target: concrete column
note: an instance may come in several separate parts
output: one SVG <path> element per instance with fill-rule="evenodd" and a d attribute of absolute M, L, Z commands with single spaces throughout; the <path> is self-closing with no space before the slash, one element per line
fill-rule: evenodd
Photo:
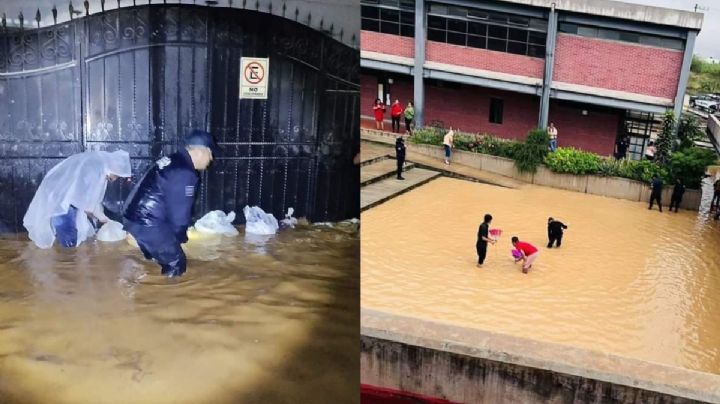
<path fill-rule="evenodd" d="M 415 110 L 415 123 L 416 127 L 422 127 L 424 123 L 424 83 L 423 78 L 425 55 L 425 23 L 426 19 L 425 4 L 425 0 L 416 0 L 415 5 L 415 47 L 414 84 L 414 90 L 413 99 Z"/>
<path fill-rule="evenodd" d="M 549 12 L 548 27 L 546 43 L 546 51 L 543 83 L 538 123 L 538 127 L 543 129 L 547 127 L 548 121 L 550 97 L 550 93 L 552 81 L 555 48 L 557 32 L 557 11 L 556 13 L 554 3 L 553 4 Z"/>
<path fill-rule="evenodd" d="M 697 35 L 697 31 L 689 31 L 686 40 L 682 66 L 675 99 L 674 104 L 674 114 L 676 121 L 676 129 L 679 122 L 683 108 L 684 97 L 689 77 L 695 41 Z"/>

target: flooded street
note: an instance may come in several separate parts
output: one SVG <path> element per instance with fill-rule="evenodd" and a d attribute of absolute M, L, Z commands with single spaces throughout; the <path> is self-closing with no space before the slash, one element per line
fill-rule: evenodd
<path fill-rule="evenodd" d="M 304 226 L 269 237 L 245 235 L 241 229 L 240 237 L 192 237 L 185 249 L 189 258 L 187 274 L 178 279 L 165 279 L 157 265 L 143 259 L 140 251 L 126 242 L 110 243 L 92 242 L 70 250 L 41 250 L 24 240 L 0 240 L 0 400 L 4 403 L 238 403 L 296 403 L 301 396 L 305 402 L 331 403 L 348 402 L 348 397 L 359 397 L 358 320 L 358 281 L 359 235 L 351 227 Z"/>
<path fill-rule="evenodd" d="M 668 213 L 666 200 L 663 213 L 647 210 L 647 204 L 528 185 L 516 190 L 446 178 L 441 178 L 362 213 L 361 306 L 366 308 L 562 344 L 713 373 L 720 373 L 720 223 L 709 219 L 706 211 Z M 498 244 L 489 246 L 484 268 L 476 268 L 476 232 L 485 212 L 495 217 L 490 227 L 504 230 Z M 515 235 L 539 248 L 540 255 L 527 276 L 511 257 L 511 237 Z M 547 249 L 547 222 L 549 215 L 568 225 L 561 248 Z"/>

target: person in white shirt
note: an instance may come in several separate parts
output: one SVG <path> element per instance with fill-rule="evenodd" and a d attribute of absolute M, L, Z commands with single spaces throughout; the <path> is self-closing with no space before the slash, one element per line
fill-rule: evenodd
<path fill-rule="evenodd" d="M 654 141 L 650 140 L 647 147 L 646 146 L 645 154 L 645 158 L 648 160 L 652 161 L 654 160 L 657 149 L 656 149 Z"/>
<path fill-rule="evenodd" d="M 449 165 L 450 163 L 450 159 L 452 152 L 453 143 L 454 137 L 454 132 L 451 126 L 450 129 L 446 134 L 443 139 L 443 143 L 445 152 L 445 161 L 444 159 L 445 164 Z"/>
<path fill-rule="evenodd" d="M 548 134 L 550 139 L 549 141 L 550 151 L 553 152 L 557 149 L 557 140 L 558 132 L 556 127 L 555 127 L 553 122 L 550 122 L 549 126 L 547 129 Z"/>

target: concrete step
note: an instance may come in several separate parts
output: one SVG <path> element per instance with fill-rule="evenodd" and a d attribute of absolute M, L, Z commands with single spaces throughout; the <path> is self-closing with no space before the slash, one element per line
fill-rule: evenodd
<path fill-rule="evenodd" d="M 383 159 L 372 164 L 366 165 L 361 167 L 361 187 L 363 187 L 388 178 L 396 176 L 396 159 Z M 406 162 L 405 164 L 404 171 L 414 168 L 414 164 Z"/>
<path fill-rule="evenodd" d="M 378 205 L 397 196 L 409 191 L 430 181 L 443 175 L 438 172 L 419 168 L 415 168 L 404 173 L 403 176 L 406 180 L 398 180 L 394 178 L 388 178 L 361 188 L 361 211 L 365 210 Z"/>
<path fill-rule="evenodd" d="M 361 161 L 360 167 L 361 165 L 361 167 L 373 164 L 390 158 L 389 155 L 381 155 L 377 156 L 373 156 Z"/>

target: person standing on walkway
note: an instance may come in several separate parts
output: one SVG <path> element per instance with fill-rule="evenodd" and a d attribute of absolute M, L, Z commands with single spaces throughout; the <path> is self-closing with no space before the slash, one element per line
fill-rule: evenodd
<path fill-rule="evenodd" d="M 476 249 L 478 257 L 478 262 L 477 267 L 481 268 L 483 264 L 487 254 L 487 246 L 488 242 L 494 244 L 497 242 L 489 236 L 489 226 L 493 218 L 490 214 L 485 214 L 483 222 L 479 227 L 477 236 Z"/>
<path fill-rule="evenodd" d="M 662 212 L 661 197 L 663 187 L 663 183 L 656 173 L 652 178 L 651 187 L 652 192 L 651 192 L 649 208 L 647 209 L 651 210 L 655 201 L 657 202 L 658 206 L 660 212 Z"/>
<path fill-rule="evenodd" d="M 377 98 L 373 106 L 373 111 L 376 124 L 376 130 L 384 130 L 384 114 L 386 109 L 385 106 L 379 98 Z"/>
<path fill-rule="evenodd" d="M 518 237 L 513 236 L 511 240 L 512 244 L 516 250 L 520 252 L 521 256 L 516 262 L 522 260 L 523 264 L 522 272 L 527 274 L 529 269 L 531 268 L 534 262 L 538 258 L 539 252 L 537 248 L 529 243 L 525 242 L 519 241 Z"/>
<path fill-rule="evenodd" d="M 561 245 L 563 233 L 563 229 L 567 229 L 568 228 L 565 224 L 550 217 L 548 220 L 548 234 L 549 242 L 547 246 L 548 248 L 552 248 L 554 242 L 556 244 L 556 248 L 559 248 Z"/>
<path fill-rule="evenodd" d="M 685 191 L 685 187 L 682 183 L 681 179 L 678 178 L 673 188 L 670 205 L 669 206 L 669 210 L 672 211 L 674 205 L 675 208 L 675 213 L 677 213 Z"/>
<path fill-rule="evenodd" d="M 410 136 L 412 136 L 411 124 L 412 124 L 414 118 L 415 110 L 414 112 L 414 107 L 412 102 L 408 102 L 408 104 L 404 111 L 405 125 L 406 129 L 406 133 Z"/>
<path fill-rule="evenodd" d="M 445 135 L 443 139 L 443 142 L 445 154 L 445 164 L 449 165 L 452 152 L 453 143 L 454 139 L 454 132 L 451 126 L 450 129 Z"/>
<path fill-rule="evenodd" d="M 550 138 L 549 143 L 550 151 L 553 152 L 557 149 L 557 142 L 558 132 L 556 127 L 555 127 L 553 122 L 550 122 L 547 132 Z"/>
<path fill-rule="evenodd" d="M 391 112 L 392 128 L 394 133 L 399 133 L 400 129 L 400 120 L 403 113 L 403 109 L 398 99 L 391 105 Z"/>
<path fill-rule="evenodd" d="M 714 191 L 713 198 L 711 201 L 711 209 L 713 206 L 719 210 L 720 210 L 720 178 L 718 178 L 714 183 Z"/>
<path fill-rule="evenodd" d="M 402 136 L 398 136 L 395 144 L 397 167 L 397 180 L 405 180 L 402 176 L 403 167 L 405 160 L 406 151 L 406 147 Z"/>

